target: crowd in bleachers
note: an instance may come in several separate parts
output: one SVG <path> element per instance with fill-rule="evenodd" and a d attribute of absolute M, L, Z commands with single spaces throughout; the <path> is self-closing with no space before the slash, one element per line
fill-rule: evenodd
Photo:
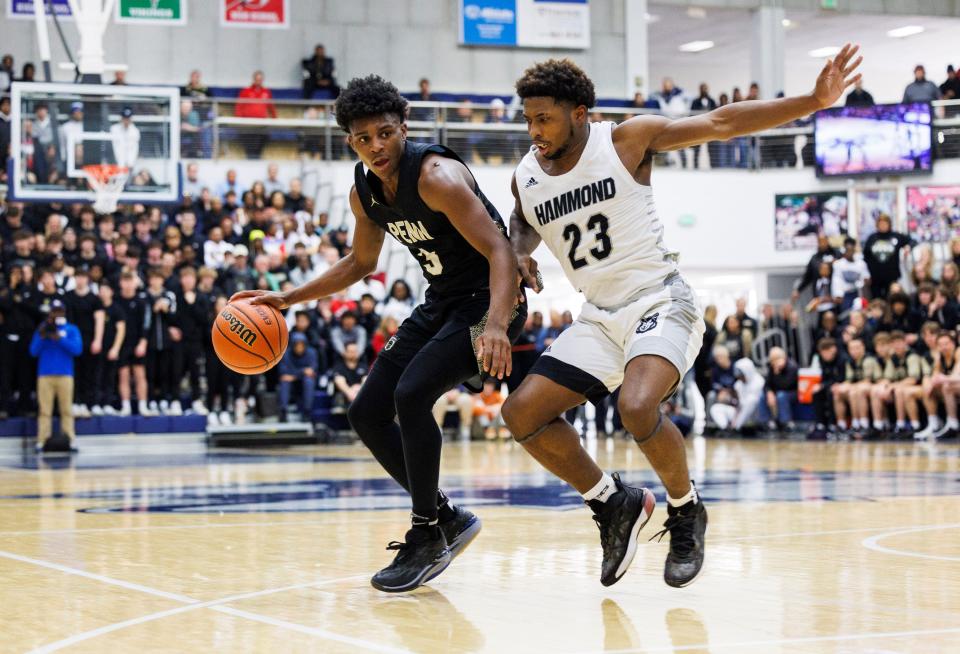
<path fill-rule="evenodd" d="M 90 206 L 4 202 L 0 207 L 0 401 L 0 417 L 36 415 L 37 363 L 28 350 L 33 336 L 41 330 L 58 301 L 65 305 L 67 322 L 78 327 L 84 347 L 76 362 L 73 416 L 202 414 L 213 424 L 243 422 L 265 392 L 277 398 L 280 418 L 312 419 L 316 392 L 333 394 L 335 407 L 346 408 L 355 396 L 367 370 L 418 301 L 408 282 L 375 274 L 330 298 L 290 308 L 286 313 L 291 345 L 279 365 L 263 375 L 245 376 L 227 370 L 213 353 L 210 333 L 214 317 L 234 292 L 251 289 L 282 290 L 311 281 L 351 250 L 347 230 L 331 228 L 324 212 L 314 219 L 311 199 L 303 196 L 298 178 L 280 182 L 276 165 L 266 164 L 263 179 L 243 189 L 231 169 L 221 182 L 199 179 L 196 164 L 188 166 L 183 205 L 167 209 L 138 205 L 120 205 L 115 213 L 98 215 Z M 500 389 L 494 387 L 474 398 L 454 392 L 442 400 L 460 411 L 460 432 L 494 438 L 506 434 L 498 418 Z M 573 319 L 569 311 L 552 317 L 548 324 L 534 312 L 517 348 L 515 373 L 507 382 L 514 389 L 533 361 Z"/>
<path fill-rule="evenodd" d="M 264 178 L 243 189 L 232 169 L 220 180 L 201 180 L 196 163 L 187 166 L 181 207 L 122 206 L 114 214 L 98 215 L 88 206 L 5 203 L 0 209 L 0 351 L 5 364 L 0 371 L 0 415 L 29 415 L 36 410 L 36 363 L 29 353 L 29 342 L 58 299 L 83 337 L 83 351 L 77 361 L 76 415 L 204 413 L 214 424 L 242 421 L 261 393 L 277 393 L 281 418 L 311 415 L 315 389 L 327 390 L 344 407 L 355 395 L 367 369 L 413 307 L 415 299 L 407 282 L 375 274 L 334 297 L 287 311 L 292 345 L 280 365 L 264 375 L 245 377 L 228 371 L 212 353 L 209 335 L 213 317 L 233 292 L 254 288 L 279 290 L 311 280 L 350 251 L 348 232 L 331 226 L 325 212 L 318 213 L 297 179 L 280 181 L 276 164 L 265 165 Z M 673 417 L 698 431 L 704 422 L 718 429 L 745 431 L 758 424 L 772 430 L 795 429 L 801 368 L 820 369 L 820 380 L 812 386 L 816 434 L 914 433 L 920 438 L 948 435 L 957 429 L 953 357 L 957 322 L 960 243 L 950 244 L 954 261 L 936 264 L 929 248 L 910 249 L 910 237 L 891 232 L 889 221 L 861 245 L 849 238 L 842 254 L 823 238 L 792 298 L 809 289 L 813 297 L 805 306 L 815 325 L 807 335 L 795 303 L 762 306 L 758 320 L 748 315 L 744 302 L 718 326 L 715 308 L 706 310 L 707 336 L 692 379 L 666 407 Z M 668 79 L 648 99 L 637 93 L 633 107 L 677 116 L 760 96 L 755 83 L 745 96 L 737 89 L 714 100 L 706 84 L 691 98 Z M 503 434 L 496 416 L 500 389 L 492 388 L 475 399 L 454 390 L 438 403 L 438 421 L 455 412 L 464 435 L 477 428 L 491 438 Z M 515 372 L 506 385 L 514 389 L 533 361 L 573 319 L 568 311 L 545 318 L 533 311 L 515 351 Z M 201 156 L 211 148 L 193 104 L 211 98 L 198 70 L 181 90 L 184 155 Z M 304 97 L 335 96 L 338 89 L 332 61 L 319 46 L 314 56 L 304 60 Z M 237 115 L 267 119 L 277 115 L 260 73 L 239 95 L 253 101 L 237 105 Z M 707 145 L 710 166 L 750 166 L 755 151 L 743 140 Z M 570 415 L 585 432 L 622 432 L 613 400 L 597 405 L 590 422 L 582 409 Z M 940 88 L 927 81 L 920 66 L 903 99 L 957 97 L 958 80 L 952 68 Z M 482 121 L 519 121 L 517 108 L 495 99 Z M 11 55 L 0 63 L 0 93 L 14 79 L 32 80 L 32 65 L 16 76 Z M 466 135 L 455 146 L 472 159 L 481 155 L 483 139 L 511 137 Z M 0 98 L 0 139 L 3 152 L 9 146 L 9 100 Z M 873 103 L 873 97 L 859 85 L 847 97 L 848 104 Z M 414 107 L 411 120 L 431 120 L 433 109 Z M 469 105 L 456 112 L 455 121 L 477 121 Z M 260 158 L 264 142 L 247 143 L 247 157 Z M 680 153 L 680 164 L 697 166 L 698 152 Z M 412 99 L 433 100 L 428 79 Z M 808 336 L 813 345 L 808 357 L 801 346 Z M 499 144 L 519 149 L 520 141 Z M 126 84 L 122 73 L 112 83 Z"/>
<path fill-rule="evenodd" d="M 861 244 L 847 237 L 842 255 L 824 237 L 795 288 L 794 301 L 809 287 L 813 296 L 804 307 L 810 318 L 804 322 L 793 304 L 763 305 L 760 320 L 747 315 L 743 300 L 717 329 L 715 307 L 706 310 L 707 332 L 703 351 L 695 366 L 695 382 L 706 403 L 706 418 L 717 430 L 750 433 L 764 428 L 772 432 L 797 430 L 795 417 L 801 408 L 799 392 L 806 376 L 808 404 L 813 403 L 813 437 L 846 436 L 856 438 L 911 435 L 919 440 L 958 436 L 960 428 L 957 418 L 957 398 L 960 393 L 960 372 L 955 355 L 960 314 L 960 237 L 950 241 L 948 255 L 940 262 L 929 244 L 918 245 L 908 235 L 892 231 L 890 218 L 882 214 L 877 221 L 877 230 Z M 803 354 L 803 323 L 809 324 L 810 354 Z"/>

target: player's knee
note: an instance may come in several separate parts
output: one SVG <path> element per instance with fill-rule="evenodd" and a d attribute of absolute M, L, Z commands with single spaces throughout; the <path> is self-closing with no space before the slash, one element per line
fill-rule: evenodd
<path fill-rule="evenodd" d="M 394 401 L 396 412 L 400 415 L 411 412 L 431 411 L 438 396 L 430 394 L 415 378 L 404 375 L 399 381 L 394 391 Z"/>
<path fill-rule="evenodd" d="M 516 408 L 517 402 L 516 400 L 517 394 L 508 396 L 501 408 L 501 416 L 505 424 L 515 438 L 519 435 L 522 436 L 523 425 L 521 420 L 522 412 Z"/>
<path fill-rule="evenodd" d="M 645 439 L 657 426 L 660 415 L 660 399 L 653 396 L 648 393 L 636 393 L 628 395 L 621 393 L 618 402 L 618 407 L 624 427 L 637 439 Z"/>

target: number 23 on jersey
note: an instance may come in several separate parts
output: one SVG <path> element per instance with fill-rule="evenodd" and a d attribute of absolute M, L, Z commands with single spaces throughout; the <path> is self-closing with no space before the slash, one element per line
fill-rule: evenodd
<path fill-rule="evenodd" d="M 608 218 L 603 214 L 599 213 L 591 216 L 587 222 L 587 231 L 592 233 L 594 240 L 594 244 L 587 253 L 597 260 L 602 260 L 608 257 L 612 251 L 612 243 L 608 233 L 609 223 Z M 573 269 L 577 270 L 589 264 L 588 257 L 578 256 L 578 252 L 583 236 L 580 226 L 575 223 L 567 224 L 563 231 L 564 240 L 571 245 L 568 255 L 569 260 Z"/>

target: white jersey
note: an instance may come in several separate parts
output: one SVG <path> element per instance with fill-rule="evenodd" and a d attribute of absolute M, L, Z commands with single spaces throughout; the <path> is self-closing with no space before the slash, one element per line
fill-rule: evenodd
<path fill-rule="evenodd" d="M 584 294 L 588 302 L 600 308 L 622 307 L 645 291 L 663 283 L 668 276 L 677 272 L 678 254 L 663 244 L 663 229 L 656 212 L 651 187 L 639 184 L 623 164 L 613 145 L 612 132 L 615 124 L 611 122 L 591 123 L 588 141 L 575 167 L 562 175 L 551 176 L 545 173 L 537 160 L 534 147 L 521 161 L 516 170 L 516 181 L 524 216 L 561 264 L 566 275 L 573 285 Z"/>

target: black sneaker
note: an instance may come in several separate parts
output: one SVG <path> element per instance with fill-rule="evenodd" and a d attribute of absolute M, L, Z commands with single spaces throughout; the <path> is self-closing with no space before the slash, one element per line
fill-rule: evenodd
<path fill-rule="evenodd" d="M 451 556 L 443 533 L 438 527 L 431 530 L 410 528 L 405 535 L 405 542 L 392 541 L 385 549 L 398 551 L 391 564 L 374 575 L 371 580 L 371 584 L 380 591 L 393 593 L 406 592 L 414 589 L 440 574 L 450 564 Z"/>
<path fill-rule="evenodd" d="M 692 501 L 680 507 L 667 506 L 668 518 L 664 524 L 664 529 L 651 537 L 662 539 L 663 534 L 670 533 L 670 549 L 666 559 L 664 579 L 669 586 L 680 588 L 688 585 L 693 582 L 701 570 L 704 558 L 704 542 L 707 519 L 706 509 L 698 497 L 696 501 Z"/>
<path fill-rule="evenodd" d="M 451 559 L 456 558 L 478 535 L 482 526 L 480 519 L 473 513 L 457 505 L 451 505 L 455 516 L 449 520 L 438 525 L 445 537 L 450 551 Z"/>
<path fill-rule="evenodd" d="M 618 473 L 614 473 L 613 477 L 617 490 L 605 503 L 596 501 L 587 502 L 594 513 L 593 518 L 599 529 L 603 555 L 601 575 L 601 583 L 605 586 L 610 586 L 617 582 L 626 572 L 636 554 L 638 535 L 652 515 L 656 501 L 654 495 L 647 489 L 629 486 L 622 483 Z"/>

